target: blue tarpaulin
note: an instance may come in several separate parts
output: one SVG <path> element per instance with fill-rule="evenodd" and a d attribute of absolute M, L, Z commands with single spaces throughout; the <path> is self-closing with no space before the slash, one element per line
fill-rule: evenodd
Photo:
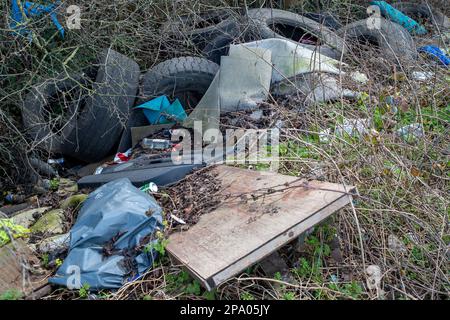
<path fill-rule="evenodd" d="M 178 99 L 177 99 L 171 104 L 167 96 L 160 96 L 156 98 L 142 104 L 136 107 L 138 109 L 143 109 L 143 111 L 150 124 L 166 124 L 171 123 L 174 121 L 181 122 L 187 118 L 187 115 L 183 107 Z"/>
<path fill-rule="evenodd" d="M 90 289 L 94 290 L 119 288 L 125 283 L 141 275 L 151 267 L 156 256 L 151 244 L 157 241 L 153 236 L 158 229 L 162 230 L 162 210 L 153 197 L 133 186 L 127 177 L 107 183 L 90 194 L 80 210 L 77 220 L 70 232 L 70 243 L 68 255 L 54 277 L 49 279 L 50 283 L 67 286 L 72 289 L 77 289 L 84 285 L 88 284 Z M 135 250 L 145 244 L 150 241 L 150 248 L 147 244 L 146 250 Z M 130 273 L 130 266 L 135 269 L 134 274 Z"/>
<path fill-rule="evenodd" d="M 417 50 L 420 52 L 424 52 L 433 57 L 437 59 L 444 65 L 448 67 L 450 64 L 450 57 L 440 48 L 436 46 L 430 45 L 425 46 L 421 47 Z"/>
<path fill-rule="evenodd" d="M 31 30 L 24 28 L 25 18 L 37 17 L 43 14 L 49 14 L 50 17 L 54 25 L 56 26 L 60 33 L 62 38 L 64 38 L 64 29 L 58 20 L 56 12 L 55 13 L 56 6 L 59 2 L 54 3 L 47 5 L 38 4 L 33 2 L 25 1 L 22 6 L 23 10 L 23 14 L 20 8 L 18 0 L 12 0 L 11 7 L 11 20 L 10 27 L 17 32 L 22 35 L 27 35 L 31 38 Z"/>

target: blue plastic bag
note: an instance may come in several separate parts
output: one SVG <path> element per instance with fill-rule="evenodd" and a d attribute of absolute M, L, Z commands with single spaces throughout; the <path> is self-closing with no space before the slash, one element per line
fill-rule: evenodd
<path fill-rule="evenodd" d="M 166 96 L 159 96 L 159 97 L 144 103 L 136 107 L 138 109 L 143 109 L 144 113 L 150 124 L 166 124 L 173 123 L 173 119 L 178 122 L 181 122 L 187 118 L 187 115 L 183 107 L 178 99 L 177 99 L 171 104 Z"/>
<path fill-rule="evenodd" d="M 70 232 L 70 243 L 68 255 L 54 277 L 49 279 L 50 283 L 67 286 L 72 289 L 78 289 L 87 283 L 90 289 L 94 290 L 119 288 L 126 282 L 143 274 L 151 267 L 156 256 L 156 252 L 151 248 L 151 243 L 156 243 L 157 240 L 152 240 L 146 250 L 135 251 L 136 246 L 143 245 L 142 241 L 153 237 L 156 231 L 163 228 L 162 221 L 162 210 L 153 197 L 134 187 L 127 178 L 116 180 L 104 185 L 91 193 L 83 204 L 76 222 Z M 105 255 L 105 248 L 108 244 L 110 254 Z M 130 264 L 136 269 L 134 273 L 130 272 Z"/>
<path fill-rule="evenodd" d="M 27 18 L 38 17 L 43 14 L 49 14 L 50 17 L 54 25 L 56 26 L 60 33 L 63 39 L 65 30 L 59 22 L 55 10 L 56 6 L 59 2 L 54 3 L 49 5 L 45 5 L 39 4 L 33 2 L 25 1 L 22 6 L 23 12 Z M 10 24 L 11 29 L 16 30 L 19 34 L 24 35 L 28 35 L 31 42 L 31 31 L 25 28 L 22 24 L 25 23 L 24 18 L 19 6 L 18 0 L 12 0 L 11 7 L 11 18 L 12 22 Z"/>
<path fill-rule="evenodd" d="M 386 17 L 390 20 L 402 26 L 406 29 L 411 33 L 414 33 L 420 35 L 426 34 L 427 30 L 417 22 L 408 16 L 404 14 L 400 11 L 396 9 L 384 1 L 373 1 L 369 4 L 374 5 L 379 7 L 382 15 Z"/>
<path fill-rule="evenodd" d="M 421 47 L 417 50 L 420 52 L 424 52 L 433 57 L 438 59 L 442 64 L 448 67 L 450 64 L 450 59 L 448 55 L 440 48 L 436 46 L 430 45 L 425 46 Z"/>

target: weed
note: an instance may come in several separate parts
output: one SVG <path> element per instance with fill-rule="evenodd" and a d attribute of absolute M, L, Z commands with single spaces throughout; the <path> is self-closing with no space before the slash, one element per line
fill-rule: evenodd
<path fill-rule="evenodd" d="M 58 190 L 60 182 L 59 183 L 59 179 L 55 178 L 51 180 L 50 179 L 49 185 L 49 189 L 53 191 L 54 191 Z"/>
<path fill-rule="evenodd" d="M 85 299 L 88 297 L 89 293 L 90 285 L 86 283 L 84 284 L 83 284 L 81 288 L 80 288 L 78 293 L 80 298 Z"/>
<path fill-rule="evenodd" d="M 254 300 L 255 300 L 255 298 L 251 293 L 247 292 L 243 292 L 241 295 L 241 299 L 244 300 L 249 300 L 247 301 Z"/>
<path fill-rule="evenodd" d="M 18 300 L 22 298 L 23 296 L 22 292 L 16 289 L 10 289 L 0 294 L 0 300 Z"/>

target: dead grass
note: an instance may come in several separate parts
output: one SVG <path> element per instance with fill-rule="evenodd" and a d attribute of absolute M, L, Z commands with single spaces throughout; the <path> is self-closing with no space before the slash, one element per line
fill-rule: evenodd
<path fill-rule="evenodd" d="M 348 299 L 448 299 L 449 293 L 449 166 L 450 143 L 448 137 L 450 114 L 449 72 L 420 59 L 413 68 L 417 71 L 434 71 L 434 78 L 419 83 L 410 76 L 411 67 L 395 67 L 369 51 L 357 51 L 345 60 L 352 67 L 369 75 L 369 83 L 365 86 L 353 84 L 351 88 L 366 93 L 359 101 L 340 100 L 331 104 L 317 105 L 298 111 L 303 102 L 301 96 L 272 98 L 263 108 L 275 110 L 269 121 L 283 120 L 287 129 L 282 131 L 281 172 L 304 178 L 356 185 L 360 194 L 352 204 L 314 231 L 307 239 L 305 247 L 299 252 L 294 242 L 283 248 L 283 256 L 290 266 L 295 282 L 286 284 L 279 277 L 269 280 L 256 265 L 223 285 L 212 293 L 207 293 L 178 266 L 172 265 L 167 257 L 163 257 L 142 279 L 125 285 L 119 291 L 99 293 L 96 297 L 106 299 Z M 70 32 L 64 42 L 40 32 L 40 26 L 36 26 L 37 42 L 30 43 L 14 38 L 7 32 L 0 32 L 0 189 L 5 190 L 16 185 L 22 175 L 23 159 L 31 155 L 49 156 L 23 136 L 17 105 L 32 83 L 65 70 L 74 71 L 87 64 L 99 49 L 109 46 L 135 59 L 144 70 L 163 60 L 176 56 L 200 54 L 187 39 L 172 40 L 158 33 L 158 28 L 168 17 L 215 7 L 241 7 L 241 2 L 180 1 L 175 9 L 172 1 L 159 1 L 156 6 L 147 1 L 115 1 L 114 5 L 99 1 L 78 1 L 84 13 L 83 32 Z M 375 131 L 360 137 L 330 135 L 329 143 L 320 143 L 318 133 L 328 128 L 333 129 L 345 119 L 369 118 Z M 361 17 L 364 11 L 363 1 L 330 2 L 328 9 L 337 13 L 343 22 Z M 394 133 L 399 127 L 418 122 L 424 126 L 425 135 L 417 140 L 405 141 Z M 382 274 L 379 290 L 368 288 L 366 269 L 372 265 L 378 266 Z M 45 299 L 79 299 L 81 293 L 58 289 Z M 294 9 L 298 11 L 314 9 L 314 1 L 305 1 Z M 340 256 L 336 257 L 329 250 L 337 238 Z M 434 5 L 445 13 L 447 9 L 446 1 L 433 1 Z M 398 106 L 386 105 L 386 96 L 396 96 Z M 2 2 L 0 12 L 6 12 L 6 2 Z M 442 41 L 443 35 L 437 34 L 433 41 Z M 184 212 L 185 208 L 174 205 L 173 209 Z M 234 125 L 246 127 L 245 123 Z"/>

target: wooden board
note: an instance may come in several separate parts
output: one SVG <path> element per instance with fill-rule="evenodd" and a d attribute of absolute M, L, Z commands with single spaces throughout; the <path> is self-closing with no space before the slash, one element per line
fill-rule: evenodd
<path fill-rule="evenodd" d="M 196 278 L 209 290 L 223 282 L 267 256 L 349 203 L 354 187 L 324 182 L 310 181 L 306 184 L 294 177 L 248 170 L 225 166 L 218 166 L 213 169 L 218 173 L 218 177 L 222 182 L 225 199 L 216 210 L 201 217 L 200 221 L 187 231 L 175 233 L 170 236 L 167 251 L 176 260 L 185 265 L 192 275 Z M 267 193 L 268 188 L 272 193 Z"/>
<path fill-rule="evenodd" d="M 10 290 L 18 291 L 25 295 L 29 295 L 36 289 L 41 287 L 47 283 L 48 274 L 32 274 L 30 271 L 34 270 L 36 266 L 39 266 L 40 262 L 23 240 L 17 238 L 14 243 L 10 243 L 0 248 L 0 295 Z"/>

